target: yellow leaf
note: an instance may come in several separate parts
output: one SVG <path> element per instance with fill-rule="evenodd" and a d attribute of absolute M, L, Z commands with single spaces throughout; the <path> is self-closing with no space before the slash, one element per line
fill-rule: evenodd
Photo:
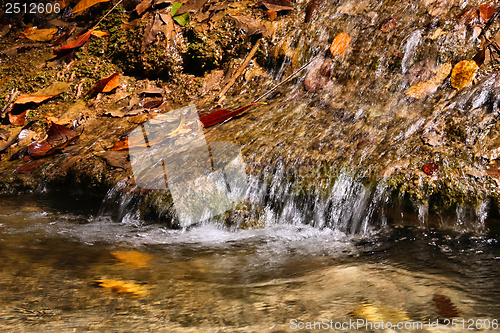
<path fill-rule="evenodd" d="M 94 36 L 98 37 L 102 37 L 110 35 L 108 34 L 110 33 L 98 30 L 93 30 L 91 34 Z"/>
<path fill-rule="evenodd" d="M 441 83 L 447 78 L 450 73 L 452 67 L 450 61 L 440 66 L 437 71 L 436 75 L 429 80 L 425 82 L 420 82 L 411 86 L 406 92 L 405 94 L 414 98 L 423 98 L 428 94 L 434 92 Z"/>
<path fill-rule="evenodd" d="M 43 29 L 38 29 L 35 27 L 24 30 L 22 33 L 25 37 L 33 41 L 35 41 L 44 42 L 52 40 L 54 36 L 57 32 L 58 30 L 57 28 Z"/>
<path fill-rule="evenodd" d="M 72 12 L 74 14 L 78 12 L 82 11 L 96 4 L 102 2 L 106 2 L 111 0 L 81 0 L 74 8 Z"/>
<path fill-rule="evenodd" d="M 359 304 L 352 312 L 348 313 L 357 318 L 363 319 L 368 321 L 375 322 L 387 321 L 396 322 L 408 321 L 409 318 L 406 312 L 368 303 Z"/>
<path fill-rule="evenodd" d="M 330 47 L 330 50 L 332 54 L 332 56 L 335 56 L 340 54 L 346 49 L 349 44 L 351 40 L 351 37 L 347 34 L 343 32 L 342 32 L 336 36 L 332 43 Z"/>
<path fill-rule="evenodd" d="M 119 251 L 110 253 L 116 258 L 122 261 L 120 264 L 122 264 L 138 268 L 149 267 L 149 261 L 153 259 L 153 257 L 149 255 L 141 253 L 137 251 Z"/>
<path fill-rule="evenodd" d="M 474 60 L 463 60 L 456 64 L 452 71 L 451 80 L 451 84 L 453 88 L 460 90 L 470 85 L 477 71 L 479 66 L 477 64 Z"/>
<path fill-rule="evenodd" d="M 123 294 L 130 294 L 133 296 L 146 296 L 150 292 L 145 288 L 135 283 L 131 282 L 127 282 L 119 280 L 105 279 L 93 281 L 99 285 L 99 286 L 110 290 L 116 293 Z"/>

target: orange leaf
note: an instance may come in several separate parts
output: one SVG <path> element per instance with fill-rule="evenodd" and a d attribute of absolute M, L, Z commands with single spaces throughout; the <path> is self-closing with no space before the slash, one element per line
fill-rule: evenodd
<path fill-rule="evenodd" d="M 8 116 L 9 118 L 10 123 L 15 126 L 19 126 L 24 125 L 26 117 L 27 111 L 26 109 L 24 112 L 15 115 L 9 112 Z"/>
<path fill-rule="evenodd" d="M 46 95 L 42 96 L 38 95 L 28 95 L 22 94 L 24 95 L 20 95 L 15 101 L 14 104 L 18 104 L 35 103 L 40 103 L 46 100 L 58 95 L 59 94 L 51 95 Z"/>
<path fill-rule="evenodd" d="M 99 286 L 104 288 L 109 289 L 114 292 L 120 294 L 128 294 L 132 296 L 146 296 L 150 292 L 145 288 L 133 282 L 128 282 L 119 280 L 107 279 L 100 280 L 94 280 Z"/>
<path fill-rule="evenodd" d="M 343 32 L 342 32 L 336 36 L 332 43 L 330 47 L 330 50 L 333 56 L 335 56 L 340 54 L 346 49 L 349 44 L 351 40 L 351 37 L 347 34 Z"/>
<path fill-rule="evenodd" d="M 478 9 L 481 19 L 486 23 L 493 15 L 495 11 L 495 9 L 491 3 L 487 3 L 482 5 L 478 7 Z"/>
<path fill-rule="evenodd" d="M 274 21 L 275 20 L 277 16 L 277 12 L 273 10 L 270 9 L 266 11 L 267 16 L 269 17 L 270 21 Z"/>
<path fill-rule="evenodd" d="M 88 91 L 86 95 L 93 95 L 100 92 L 109 92 L 119 86 L 119 80 L 120 74 L 116 73 L 114 73 L 104 78 L 99 81 L 93 88 Z"/>
<path fill-rule="evenodd" d="M 92 33 L 93 33 L 94 29 L 90 29 L 90 30 L 83 34 L 77 37 L 77 39 L 63 46 L 58 50 L 54 50 L 54 54 L 58 55 L 63 51 L 70 50 L 81 46 L 88 40 Z"/>
<path fill-rule="evenodd" d="M 123 150 L 128 149 L 128 138 L 126 137 L 117 142 L 113 145 L 112 150 L 116 151 L 120 151 Z"/>
<path fill-rule="evenodd" d="M 452 71 L 451 78 L 451 84 L 454 89 L 460 90 L 472 84 L 472 82 L 479 67 L 474 60 L 463 60 L 456 64 Z"/>
<path fill-rule="evenodd" d="M 33 41 L 47 42 L 48 41 L 52 40 L 58 30 L 57 28 L 43 29 L 37 29 L 36 27 L 32 27 L 32 28 L 25 29 L 22 33 L 25 37 Z"/>
<path fill-rule="evenodd" d="M 102 37 L 110 35 L 108 34 L 110 33 L 98 30 L 93 30 L 91 34 L 94 36 L 98 37 Z"/>
<path fill-rule="evenodd" d="M 98 3 L 103 2 L 107 2 L 111 0 L 81 0 L 74 8 L 72 12 L 74 14 L 78 12 L 82 11 Z"/>

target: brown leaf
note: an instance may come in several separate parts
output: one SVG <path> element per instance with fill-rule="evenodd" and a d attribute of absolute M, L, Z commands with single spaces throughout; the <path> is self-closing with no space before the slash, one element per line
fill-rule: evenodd
<path fill-rule="evenodd" d="M 382 25 L 381 26 L 381 31 L 385 33 L 390 31 L 397 27 L 398 23 L 398 19 L 394 16 L 392 16 L 383 21 Z"/>
<path fill-rule="evenodd" d="M 423 166 L 422 169 L 427 175 L 432 175 L 439 170 L 439 166 L 434 163 L 428 163 Z"/>
<path fill-rule="evenodd" d="M 252 35 L 259 34 L 266 35 L 267 31 L 266 27 L 259 21 L 253 18 L 246 16 L 231 16 L 231 17 L 234 21 L 237 28 L 245 31 L 247 35 L 251 36 Z"/>
<path fill-rule="evenodd" d="M 56 28 L 44 29 L 38 29 L 35 27 L 25 29 L 22 33 L 25 37 L 33 41 L 46 42 L 52 40 L 55 35 L 58 31 L 58 29 Z"/>
<path fill-rule="evenodd" d="M 459 315 L 458 310 L 449 297 L 439 294 L 434 294 L 433 299 L 433 300 L 435 304 L 438 309 L 438 314 L 445 318 L 449 318 L 458 317 Z"/>
<path fill-rule="evenodd" d="M 111 1 L 109 0 L 81 0 L 73 9 L 72 13 L 75 14 L 88 8 L 97 4 L 98 3 Z"/>
<path fill-rule="evenodd" d="M 489 2 L 478 7 L 479 14 L 481 18 L 484 23 L 487 23 L 489 20 L 493 15 L 495 11 L 495 9 L 491 2 Z"/>
<path fill-rule="evenodd" d="M 454 89 L 460 90 L 470 85 L 478 69 L 477 63 L 473 60 L 463 60 L 456 64 L 452 71 L 451 80 L 451 84 Z"/>
<path fill-rule="evenodd" d="M 205 128 L 207 128 L 223 122 L 239 115 L 247 110 L 247 109 L 256 104 L 267 104 L 260 102 L 253 102 L 249 104 L 234 111 L 223 109 L 212 112 L 204 116 L 200 117 L 200 120 L 203 124 Z"/>
<path fill-rule="evenodd" d="M 159 13 L 156 13 L 151 20 L 146 26 L 145 30 L 144 31 L 144 37 L 143 42 L 141 48 L 141 52 L 144 52 L 147 46 L 153 42 L 156 38 L 161 29 L 162 24 L 163 24 Z"/>
<path fill-rule="evenodd" d="M 152 0 L 143 0 L 142 2 L 138 4 L 135 8 L 136 11 L 139 16 L 143 14 L 147 9 L 151 7 L 152 3 Z"/>
<path fill-rule="evenodd" d="M 284 11 L 289 11 L 295 9 L 291 6 L 274 4 L 268 1 L 264 1 L 260 3 L 263 6 L 267 9 L 270 10 L 277 12 Z"/>
<path fill-rule="evenodd" d="M 310 0 L 307 5 L 306 8 L 305 23 L 310 22 L 317 14 L 320 8 L 321 7 L 322 7 L 325 2 L 325 0 Z"/>
<path fill-rule="evenodd" d="M 8 113 L 9 121 L 12 125 L 17 126 L 19 126 L 24 125 L 26 117 L 27 111 L 28 110 L 24 110 L 24 111 L 18 114 L 13 114 L 10 112 Z"/>
<path fill-rule="evenodd" d="M 110 75 L 109 76 L 102 79 L 92 88 L 87 92 L 86 96 L 91 96 L 98 93 L 103 92 L 103 93 L 112 91 L 114 89 L 119 86 L 119 82 L 120 74 L 116 73 L 114 73 Z"/>
<path fill-rule="evenodd" d="M 335 56 L 341 54 L 346 49 L 349 44 L 351 40 L 351 37 L 347 34 L 343 32 L 342 32 L 336 36 L 332 43 L 330 47 L 330 50 L 332 54 L 332 56 Z"/>
<path fill-rule="evenodd" d="M 79 136 L 77 133 L 65 126 L 52 123 L 49 128 L 47 132 L 47 138 L 46 140 L 50 145 L 53 149 L 61 149 L 65 147 L 69 144 L 75 141 Z"/>
<path fill-rule="evenodd" d="M 431 93 L 435 91 L 439 85 L 441 85 L 448 76 L 451 70 L 451 63 L 449 62 L 440 66 L 437 71 L 436 75 L 429 80 L 425 82 L 420 82 L 412 86 L 407 90 L 405 94 L 414 98 L 420 99 Z"/>
<path fill-rule="evenodd" d="M 77 39 L 70 43 L 63 45 L 60 49 L 52 51 L 57 55 L 60 55 L 61 53 L 65 53 L 70 50 L 80 47 L 88 40 L 94 30 L 95 29 L 90 29 L 90 30 L 83 34 L 77 37 Z"/>
<path fill-rule="evenodd" d="M 39 141 L 31 143 L 28 147 L 28 154 L 33 157 L 37 158 L 41 157 L 48 156 L 50 151 L 52 147 L 46 141 L 38 142 Z"/>
<path fill-rule="evenodd" d="M 186 14 L 184 13 L 192 12 L 196 12 L 203 8 L 204 5 L 208 3 L 208 0 L 188 0 L 179 8 L 175 14 L 176 16 Z"/>

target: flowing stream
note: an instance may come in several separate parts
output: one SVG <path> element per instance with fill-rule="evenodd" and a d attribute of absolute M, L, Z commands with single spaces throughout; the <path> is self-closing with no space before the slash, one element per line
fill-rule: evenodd
<path fill-rule="evenodd" d="M 0 249 L 2 256 L 0 275 L 0 326 L 4 332 L 137 331 L 172 332 L 282 332 L 322 330 L 297 330 L 308 322 L 341 323 L 358 320 L 402 322 L 411 325 L 426 324 L 396 331 L 413 332 L 449 332 L 434 300 L 435 294 L 447 297 L 458 312 L 456 319 L 476 327 L 500 318 L 499 296 L 500 250 L 497 233 L 471 233 L 430 230 L 415 226 L 385 227 L 370 233 L 353 235 L 335 229 L 290 222 L 277 218 L 261 229 L 229 230 L 221 224 L 207 223 L 185 230 L 171 230 L 157 224 L 148 224 L 129 214 L 119 222 L 108 214 L 98 216 L 99 202 L 90 203 L 81 197 L 45 195 L 3 196 L 0 202 Z M 103 279 L 133 283 L 140 288 L 139 292 L 118 293 L 117 289 L 99 287 L 96 281 Z M 136 261 L 119 259 L 119 253 L 141 253 Z M 395 331 L 360 326 L 359 331 Z M 438 321 L 441 327 L 437 329 L 427 326 Z M 461 328 L 455 332 L 469 331 Z"/>

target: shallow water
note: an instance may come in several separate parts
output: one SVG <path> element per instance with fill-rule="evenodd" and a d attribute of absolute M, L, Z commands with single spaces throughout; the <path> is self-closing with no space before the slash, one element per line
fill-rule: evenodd
<path fill-rule="evenodd" d="M 493 319 L 500 319 L 500 264 L 500 248 L 497 235 L 490 232 L 480 235 L 423 230 L 411 227 L 389 227 L 375 234 L 362 236 L 348 236 L 328 228 L 321 229 L 301 224 L 273 223 L 261 229 L 231 231 L 212 223 L 185 230 L 170 230 L 158 225 L 148 225 L 130 216 L 118 222 L 107 215 L 96 217 L 99 205 L 66 196 L 63 202 L 42 196 L 25 195 L 20 197 L 3 197 L 0 201 L 0 249 L 2 256 L 0 275 L 0 326 L 3 331 L 56 332 L 83 331 L 226 332 L 278 332 L 335 330 L 335 325 L 360 320 L 413 324 L 422 323 L 422 327 L 391 330 L 405 332 L 445 331 L 447 321 L 433 299 L 436 294 L 446 296 L 459 313 L 455 320 L 460 326 L 456 331 L 468 331 L 481 325 L 494 325 Z M 117 293 L 118 289 L 99 287 L 96 281 L 104 279 L 134 283 L 140 293 Z M 134 250 L 142 256 L 136 262 L 119 259 L 116 253 L 129 253 Z M 359 325 L 358 329 L 348 328 L 343 331 L 392 331 Z M 307 329 L 308 322 L 318 326 Z M 439 325 L 437 330 L 428 323 Z"/>

